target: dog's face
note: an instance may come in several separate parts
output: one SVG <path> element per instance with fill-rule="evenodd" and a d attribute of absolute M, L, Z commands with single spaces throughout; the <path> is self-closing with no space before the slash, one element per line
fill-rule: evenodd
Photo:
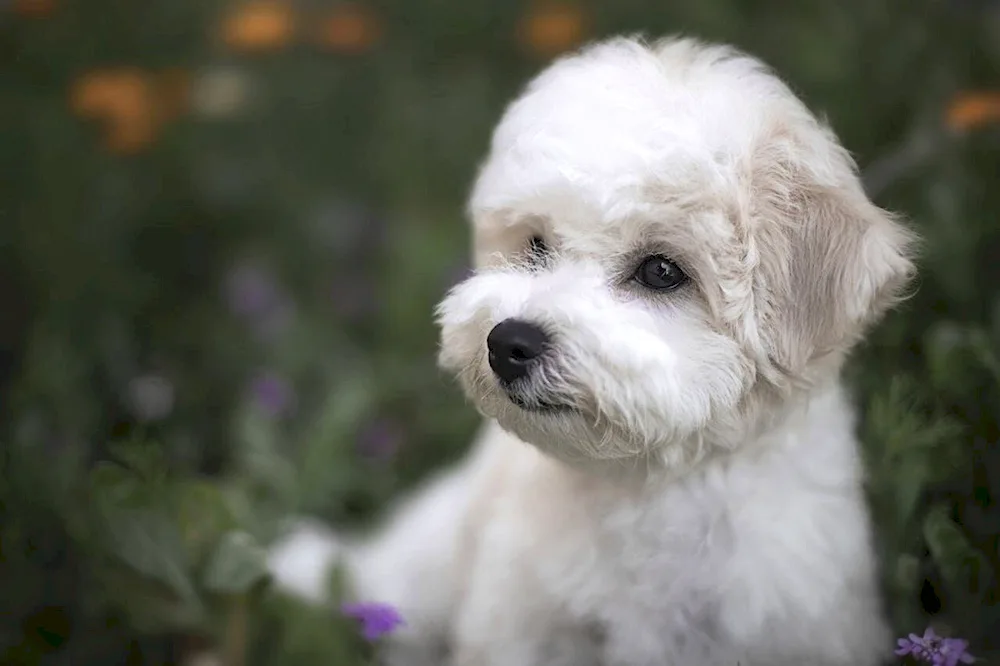
<path fill-rule="evenodd" d="M 650 47 L 618 39 L 556 63 L 534 81 L 501 121 L 470 201 L 478 273 L 455 288 L 439 306 L 442 367 L 454 373 L 479 409 L 518 437 L 563 460 L 578 462 L 605 460 L 677 469 L 719 449 L 732 449 L 804 389 L 835 376 L 848 349 L 898 295 L 913 267 L 907 256 L 912 237 L 864 196 L 849 156 L 782 83 L 753 58 L 681 39 Z"/>

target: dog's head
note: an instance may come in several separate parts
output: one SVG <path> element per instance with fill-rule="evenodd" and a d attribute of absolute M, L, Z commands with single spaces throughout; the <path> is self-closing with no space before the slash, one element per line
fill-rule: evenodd
<path fill-rule="evenodd" d="M 439 306 L 442 367 L 454 373 L 480 410 L 523 440 L 568 461 L 615 460 L 677 468 L 719 449 L 731 449 L 802 391 L 835 377 L 849 348 L 898 297 L 913 269 L 909 256 L 913 236 L 865 196 L 850 157 L 831 132 L 759 61 L 724 47 L 674 39 L 652 46 L 622 39 L 596 45 L 551 66 L 507 109 L 471 197 L 477 273 L 454 289 Z"/>

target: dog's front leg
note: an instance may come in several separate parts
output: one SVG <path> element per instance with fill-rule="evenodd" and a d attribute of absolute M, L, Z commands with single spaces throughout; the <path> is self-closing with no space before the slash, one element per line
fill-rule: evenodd
<path fill-rule="evenodd" d="M 509 622 L 483 614 L 462 621 L 463 627 L 455 643 L 450 666 L 603 666 L 598 641 L 583 628 L 571 626 L 560 626 L 537 615 L 531 621 Z M 498 607 L 496 614 L 503 614 Z"/>
<path fill-rule="evenodd" d="M 571 616 L 545 592 L 523 558 L 512 557 L 510 553 L 494 542 L 493 547 L 481 549 L 472 569 L 466 593 L 458 609 L 452 642 L 453 648 L 451 666 L 602 666 L 599 634 Z"/>
<path fill-rule="evenodd" d="M 270 554 L 270 567 L 279 588 L 310 601 L 324 604 L 343 601 L 377 602 L 394 607 L 402 615 L 403 625 L 384 638 L 379 663 L 388 666 L 442 666 L 447 648 L 447 637 L 452 621 L 461 578 L 458 553 L 464 512 L 468 504 L 469 466 L 467 462 L 414 493 L 379 528 L 360 538 L 352 538 L 304 521 L 275 544 Z M 330 573 L 336 564 L 344 568 L 346 586 L 344 599 L 328 599 Z"/>

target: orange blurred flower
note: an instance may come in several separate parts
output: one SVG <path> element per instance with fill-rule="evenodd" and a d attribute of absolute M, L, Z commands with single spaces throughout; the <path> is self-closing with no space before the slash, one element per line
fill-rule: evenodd
<path fill-rule="evenodd" d="M 289 43 L 295 30 L 295 18 L 291 9 L 287 4 L 271 0 L 261 0 L 240 6 L 224 20 L 222 28 L 222 40 L 232 48 L 245 51 L 273 50 Z"/>
<path fill-rule="evenodd" d="M 947 109 L 945 121 L 948 127 L 954 131 L 963 132 L 974 130 L 989 123 L 1000 121 L 1000 92 L 995 91 L 987 92 L 964 92 L 951 101 Z"/>
<path fill-rule="evenodd" d="M 359 4 L 348 2 L 339 5 L 320 23 L 318 37 L 322 45 L 332 50 L 345 53 L 356 54 L 369 50 L 382 36 L 382 26 L 377 16 L 369 9 Z"/>
<path fill-rule="evenodd" d="M 521 23 L 519 32 L 521 41 L 534 53 L 541 56 L 550 57 L 578 46 L 584 39 L 587 28 L 585 15 L 577 5 L 567 2 L 552 2 L 546 1 L 536 7 L 525 16 Z"/>
<path fill-rule="evenodd" d="M 12 9 L 14 13 L 24 16 L 40 18 L 49 16 L 55 11 L 55 4 L 54 0 L 14 0 Z"/>
<path fill-rule="evenodd" d="M 152 144 L 164 123 L 181 113 L 186 104 L 187 90 L 186 74 L 179 70 L 168 70 L 156 78 L 135 66 L 89 72 L 73 83 L 70 93 L 70 106 L 78 115 L 103 121 L 105 127 L 104 144 L 110 151 L 126 154 L 134 153 Z"/>

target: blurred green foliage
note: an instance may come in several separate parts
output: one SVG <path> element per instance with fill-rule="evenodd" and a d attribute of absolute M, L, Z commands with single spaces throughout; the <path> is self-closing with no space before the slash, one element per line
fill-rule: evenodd
<path fill-rule="evenodd" d="M 369 23 L 326 45 L 306 30 L 345 5 L 326 0 L 284 3 L 296 23 L 255 32 L 258 49 L 225 41 L 223 26 L 254 7 L 220 0 L 3 0 L 0 7 L 0 386 L 3 455 L 0 500 L 0 662 L 14 664 L 177 664 L 214 645 L 236 664 L 366 664 L 354 627 L 330 613 L 269 592 L 262 557 L 286 517 L 306 513 L 345 525 L 365 520 L 400 491 L 460 454 L 478 419 L 435 366 L 432 306 L 465 269 L 468 239 L 462 218 L 463 198 L 503 105 L 545 61 L 543 45 L 522 43 L 524 20 L 545 10 L 540 2 L 382 0 L 362 3 Z M 852 363 L 893 620 L 900 632 L 921 629 L 928 617 L 972 641 L 973 652 L 991 663 L 998 650 L 1000 435 L 1000 223 L 1000 136 L 995 125 L 962 132 L 947 129 L 945 111 L 956 97 L 1000 88 L 1000 6 L 971 0 L 853 0 L 837 3 L 737 0 L 580 2 L 563 5 L 587 38 L 640 31 L 652 36 L 680 32 L 736 43 L 772 63 L 816 110 L 824 112 L 862 165 L 878 202 L 906 214 L 927 239 L 919 292 L 878 330 Z"/>

